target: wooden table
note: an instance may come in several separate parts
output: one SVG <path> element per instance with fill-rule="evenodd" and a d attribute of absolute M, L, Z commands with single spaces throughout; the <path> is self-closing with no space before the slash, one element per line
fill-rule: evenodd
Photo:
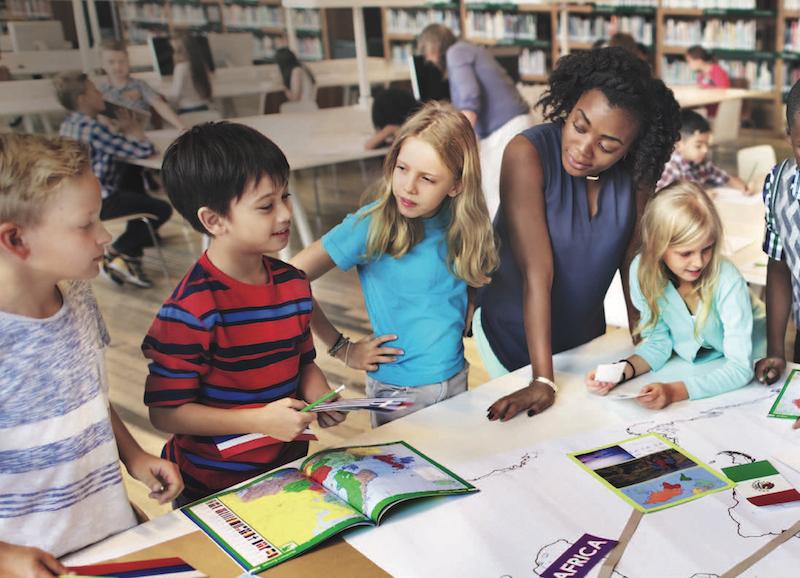
<path fill-rule="evenodd" d="M 387 149 L 366 150 L 363 145 L 373 132 L 369 111 L 359 106 L 350 106 L 321 109 L 307 112 L 291 112 L 231 119 L 231 122 L 239 122 L 260 131 L 276 143 L 285 154 L 292 170 L 313 168 L 351 161 L 383 156 Z M 159 153 L 149 158 L 130 162 L 147 168 L 161 169 L 163 151 L 181 134 L 175 128 L 147 132 L 148 137 L 156 146 Z M 292 195 L 293 211 L 293 221 L 297 228 L 304 246 L 311 244 L 314 239 L 305 211 L 297 195 Z"/>
<path fill-rule="evenodd" d="M 348 540 L 368 550 L 362 538 L 388 539 L 393 553 L 383 555 L 383 570 L 340 539 L 266 572 L 265 576 L 386 576 L 385 572 L 418 578 L 447 576 L 532 575 L 500 570 L 492 573 L 476 570 L 489 557 L 501 569 L 511 557 L 520 558 L 529 573 L 538 547 L 533 536 L 547 535 L 548 524 L 564 526 L 552 532 L 555 537 L 569 529 L 571 538 L 587 532 L 614 539 L 621 531 L 630 510 L 620 507 L 621 500 L 566 462 L 559 465 L 571 474 L 556 483 L 535 465 L 549 455 L 551 461 L 565 455 L 553 448 L 568 447 L 573 435 L 585 438 L 577 450 L 595 447 L 610 434 L 630 437 L 636 431 L 707 428 L 726 411 L 741 412 L 743 433 L 753 426 L 768 431 L 774 443 L 761 449 L 739 448 L 761 457 L 783 448 L 796 448 L 796 433 L 791 430 L 791 422 L 764 417 L 775 393 L 757 384 L 717 398 L 679 403 L 657 413 L 644 409 L 632 401 L 614 401 L 589 394 L 583 384 L 584 373 L 599 363 L 619 359 L 632 350 L 628 331 L 616 330 L 584 346 L 555 356 L 556 379 L 561 387 L 555 406 L 532 419 L 522 415 L 502 424 L 485 419 L 485 409 L 500 396 L 518 389 L 529 380 L 530 368 L 524 368 L 471 391 L 356 437 L 348 445 L 404 440 L 468 480 L 477 460 L 499 460 L 508 453 L 529 456 L 542 477 L 541 487 L 491 486 L 477 481 L 483 492 L 475 496 L 427 501 L 409 510 L 389 514 L 383 526 L 347 534 Z M 661 552 L 680 542 L 683 556 L 673 549 L 644 561 L 644 566 L 619 571 L 632 578 L 665 578 L 662 568 L 672 560 L 695 567 L 694 575 L 716 575 L 753 552 L 772 537 L 738 538 L 726 507 L 730 490 L 645 517 L 628 551 Z M 68 564 L 92 563 L 111 558 L 144 559 L 166 555 L 179 555 L 214 578 L 237 577 L 241 571 L 181 514 L 175 511 L 66 558 Z M 800 540 L 790 540 L 744 576 L 794 576 L 789 564 L 782 575 L 773 564 L 800 557 Z M 621 386 L 630 391 L 652 381 L 675 379 L 676 375 L 707 372 L 716 362 L 693 366 L 673 359 L 661 372 Z M 569 518 L 576 492 L 589 494 L 605 504 L 604 515 L 590 524 Z M 522 491 L 524 498 L 517 503 L 518 512 L 501 509 L 488 519 L 471 516 L 470 500 L 503 503 L 508 493 Z M 717 522 L 733 527 L 733 535 L 719 538 L 737 543 L 736 551 L 715 549 L 704 516 L 714 510 Z M 441 526 L 445 518 L 469 536 L 467 540 L 447 539 L 454 527 Z M 797 488 L 800 472 L 787 471 L 780 469 Z M 707 447 L 699 458 L 709 461 Z"/>

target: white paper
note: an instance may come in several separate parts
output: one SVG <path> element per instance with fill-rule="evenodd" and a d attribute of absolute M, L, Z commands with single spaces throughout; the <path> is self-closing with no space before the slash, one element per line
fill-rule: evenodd
<path fill-rule="evenodd" d="M 422 578 L 461 576 L 535 578 L 585 532 L 604 537 L 619 537 L 632 511 L 630 506 L 584 472 L 566 456 L 571 452 L 584 450 L 651 432 L 660 433 L 715 470 L 767 458 L 776 448 L 796 443 L 796 433 L 783 421 L 763 418 L 776 393 L 755 385 L 707 400 L 691 401 L 609 429 L 543 442 L 467 463 L 444 463 L 481 490 L 477 494 L 446 500 L 413 503 L 387 517 L 379 527 L 349 532 L 344 539 L 392 576 Z M 731 489 L 643 517 L 615 572 L 615 578 L 712 578 L 751 554 L 798 520 L 797 508 L 754 508 Z M 800 557 L 800 540 L 789 540 L 741 576 L 748 578 L 790 576 Z M 784 474 L 796 487 L 800 474 L 788 470 Z"/>
<path fill-rule="evenodd" d="M 785 449 L 778 452 L 773 453 L 774 458 L 796 471 L 798 473 L 800 473 L 800 449 Z"/>
<path fill-rule="evenodd" d="M 624 361 L 611 364 L 598 364 L 595 374 L 595 380 L 599 382 L 618 383 L 621 381 L 626 364 Z"/>

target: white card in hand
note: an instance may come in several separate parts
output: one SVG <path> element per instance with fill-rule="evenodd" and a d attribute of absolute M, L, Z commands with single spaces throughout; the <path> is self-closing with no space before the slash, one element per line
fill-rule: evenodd
<path fill-rule="evenodd" d="M 607 364 L 602 364 L 598 365 L 595 374 L 595 380 L 599 382 L 618 383 L 621 381 L 626 364 L 625 362 L 617 362 L 619 363 Z"/>

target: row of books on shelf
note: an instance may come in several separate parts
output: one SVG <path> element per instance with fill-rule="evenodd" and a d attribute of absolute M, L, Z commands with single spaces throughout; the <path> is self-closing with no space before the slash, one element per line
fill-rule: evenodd
<path fill-rule="evenodd" d="M 422 9 L 418 10 L 410 9 L 388 9 L 386 14 L 387 18 L 387 28 L 389 33 L 402 34 L 418 34 L 428 25 L 432 23 L 440 23 L 450 28 L 457 36 L 460 35 L 460 20 L 459 13 L 455 10 L 447 9 L 443 10 L 435 9 Z"/>
<path fill-rule="evenodd" d="M 0 11 L 9 18 L 28 18 L 33 19 L 52 18 L 53 14 L 50 0 L 7 0 L 3 3 L 0 3 Z"/>
<path fill-rule="evenodd" d="M 800 52 L 800 19 L 787 22 L 784 38 L 784 50 L 791 51 Z"/>
<path fill-rule="evenodd" d="M 277 27 L 283 28 L 285 24 L 284 13 L 284 9 L 279 6 L 255 5 L 246 6 L 244 5 L 233 4 L 223 6 L 223 16 L 226 26 L 230 26 L 242 28 Z"/>
<path fill-rule="evenodd" d="M 699 44 L 707 48 L 729 48 L 734 47 L 741 50 L 755 50 L 757 46 L 757 22 L 753 20 L 736 20 L 736 21 L 713 19 L 702 21 L 688 21 L 669 18 L 665 22 L 665 28 L 664 43 L 668 45 L 681 46 L 688 46 Z"/>
<path fill-rule="evenodd" d="M 784 7 L 787 11 L 788 10 L 800 11 L 800 0 L 784 0 Z"/>
<path fill-rule="evenodd" d="M 524 48 L 519 57 L 519 69 L 520 75 L 531 75 L 544 76 L 548 74 L 547 63 L 547 55 L 545 51 L 540 49 L 532 49 Z"/>
<path fill-rule="evenodd" d="M 506 13 L 501 11 L 493 12 L 479 12 L 469 11 L 466 15 L 465 23 L 466 33 L 469 38 L 481 38 L 499 40 L 538 40 L 537 15 L 528 13 Z"/>
<path fill-rule="evenodd" d="M 746 10 L 757 9 L 756 0 L 662 0 L 661 6 L 667 8 L 689 8 L 712 9 L 723 9 Z"/>
<path fill-rule="evenodd" d="M 641 16 L 613 16 L 609 18 L 597 16 L 593 17 L 577 16 L 570 16 L 568 20 L 568 37 L 571 42 L 593 42 L 598 39 L 606 39 L 618 32 L 625 32 L 634 37 L 637 41 L 649 46 L 653 44 L 654 32 L 654 22 Z"/>
<path fill-rule="evenodd" d="M 742 78 L 747 80 L 750 88 L 758 90 L 771 91 L 774 87 L 774 71 L 772 62 L 764 60 L 757 61 L 725 60 L 718 60 L 719 64 L 724 68 L 731 78 Z M 684 60 L 670 60 L 665 57 L 662 61 L 661 78 L 668 84 L 694 84 L 696 80 L 696 72 L 691 70 Z"/>
<path fill-rule="evenodd" d="M 291 17 L 296 29 L 317 30 L 321 28 L 320 12 L 315 9 L 291 9 Z"/>
<path fill-rule="evenodd" d="M 401 43 L 393 43 L 390 48 L 390 58 L 392 63 L 396 65 L 406 65 L 413 55 L 415 50 L 415 45 L 411 42 L 403 42 Z"/>

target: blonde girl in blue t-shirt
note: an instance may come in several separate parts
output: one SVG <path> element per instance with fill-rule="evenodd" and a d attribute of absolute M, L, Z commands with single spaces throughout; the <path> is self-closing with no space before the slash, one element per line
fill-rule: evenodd
<path fill-rule="evenodd" d="M 450 106 L 432 101 L 402 125 L 384 163 L 384 178 L 376 200 L 346 217 L 344 221 L 292 259 L 292 264 L 305 271 L 312 281 L 335 267 L 345 270 L 357 267 L 374 336 L 352 342 L 334 327 L 317 306 L 312 317 L 312 328 L 331 354 L 352 368 L 367 369 L 367 396 L 389 396 L 395 392 L 414 393 L 414 407 L 387 415 L 372 414 L 373 427 L 467 390 L 467 372 L 462 341 L 471 312 L 469 289 L 486 284 L 498 261 L 492 228 L 481 187 L 480 165 L 475 134 L 467 118 Z"/>
<path fill-rule="evenodd" d="M 649 203 L 642 218 L 642 248 L 630 267 L 630 298 L 642 316 L 635 332 L 643 337 L 634 354 L 625 359 L 623 382 L 650 371 L 658 371 L 674 353 L 692 364 L 721 357 L 725 360 L 713 370 L 668 383 L 650 383 L 640 390 L 639 404 L 651 409 L 661 409 L 676 401 L 709 397 L 744 386 L 753 379 L 754 348 L 763 349 L 764 335 L 764 314 L 760 302 L 752 303 L 747 284 L 735 266 L 722 256 L 723 228 L 713 202 L 700 186 L 686 181 L 680 181 L 661 190 Z M 597 381 L 593 370 L 585 377 L 588 389 L 603 396 L 617 384 Z"/>

